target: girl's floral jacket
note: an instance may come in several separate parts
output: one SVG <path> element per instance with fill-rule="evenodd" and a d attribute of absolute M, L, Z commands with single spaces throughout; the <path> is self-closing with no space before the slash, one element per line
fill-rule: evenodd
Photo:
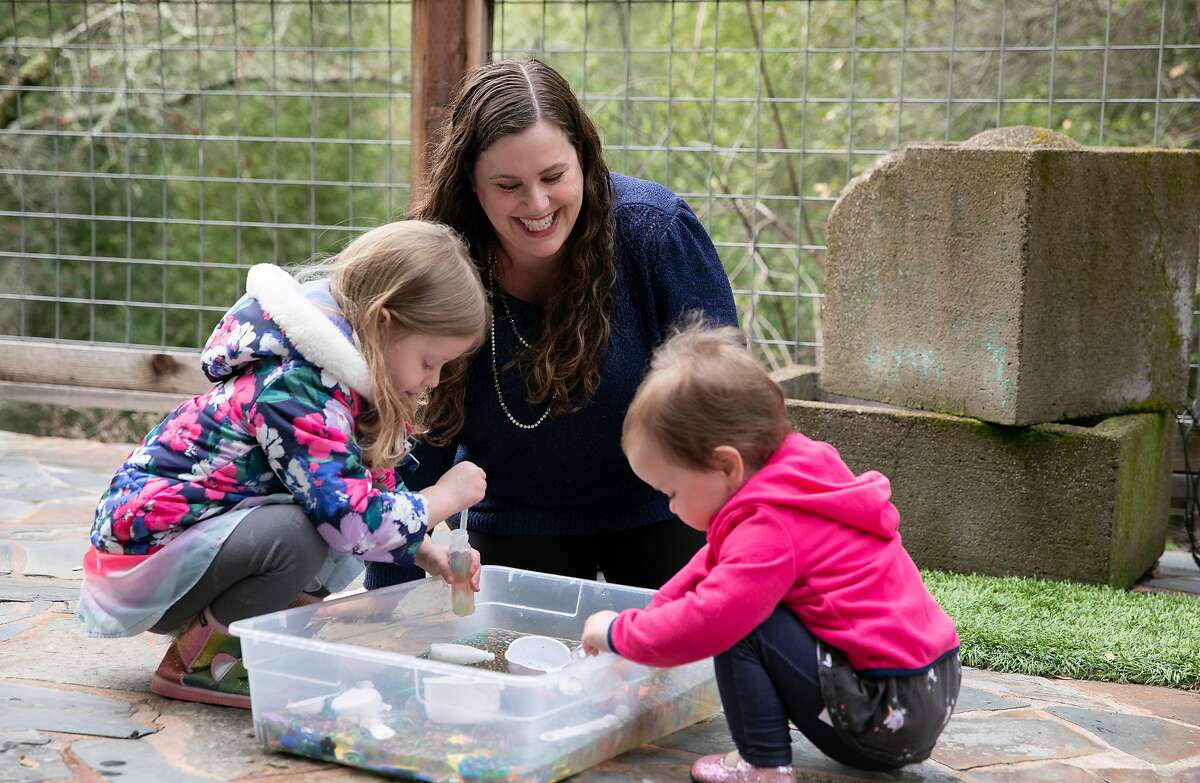
<path fill-rule="evenodd" d="M 246 295 L 226 313 L 207 342 L 201 358 L 204 372 L 215 385 L 206 393 L 181 404 L 147 435 L 118 471 L 98 505 L 90 542 L 102 554 L 146 555 L 156 551 L 189 526 L 228 511 L 269 502 L 295 502 L 301 506 L 326 541 L 336 550 L 372 561 L 399 563 L 412 561 L 427 525 L 427 510 L 422 496 L 404 491 L 393 470 L 368 472 L 354 436 L 354 422 L 371 396 L 370 375 L 325 281 L 300 284 L 281 268 L 263 264 L 249 270 Z"/>

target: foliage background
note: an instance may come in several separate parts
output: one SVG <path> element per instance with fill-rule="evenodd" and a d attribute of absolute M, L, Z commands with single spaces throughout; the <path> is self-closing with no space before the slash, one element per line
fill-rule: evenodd
<path fill-rule="evenodd" d="M 409 196 L 410 6 L 398 0 L 206 0 L 199 2 L 8 0 L 0 16 L 0 220 L 0 335 L 198 348 L 221 312 L 242 290 L 245 266 L 264 260 L 290 264 L 339 248 L 349 236 L 402 214 Z M 494 4 L 493 56 L 539 55 L 570 79 L 602 132 L 611 169 L 661 182 L 685 197 L 709 227 L 738 296 L 740 314 L 770 365 L 818 359 L 826 216 L 843 185 L 887 150 L 907 141 L 961 140 L 1000 124 L 1051 127 L 1086 144 L 1200 147 L 1200 0 L 962 0 L 872 0 L 809 3 L 798 0 L 508 0 Z"/>

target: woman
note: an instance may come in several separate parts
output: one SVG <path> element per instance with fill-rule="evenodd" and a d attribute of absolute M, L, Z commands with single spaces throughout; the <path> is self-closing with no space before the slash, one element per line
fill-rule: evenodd
<path fill-rule="evenodd" d="M 715 324 L 736 324 L 732 291 L 710 238 L 685 202 L 660 185 L 608 173 L 597 132 L 564 79 L 546 64 L 533 60 L 490 63 L 469 74 L 452 104 L 444 135 L 432 157 L 427 190 L 415 199 L 408 217 L 447 223 L 464 235 L 493 302 L 492 326 L 481 350 L 451 369 L 431 392 L 427 418 L 432 434 L 412 452 L 421 465 L 406 483 L 415 491 L 442 474 L 457 459 L 470 459 L 489 477 L 486 497 L 468 511 L 468 530 L 483 562 L 592 579 L 599 569 L 610 582 L 658 588 L 703 544 L 703 535 L 680 524 L 668 510 L 668 499 L 635 477 L 620 448 L 621 423 L 653 350 L 683 313 L 700 309 Z M 422 576 L 419 570 L 373 564 L 366 575 L 368 589 Z"/>

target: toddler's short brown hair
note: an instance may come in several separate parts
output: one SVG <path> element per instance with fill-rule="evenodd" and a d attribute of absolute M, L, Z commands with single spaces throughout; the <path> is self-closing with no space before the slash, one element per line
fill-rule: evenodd
<path fill-rule="evenodd" d="M 710 327 L 693 315 L 654 352 L 649 371 L 638 389 L 624 420 L 622 441 L 625 445 L 633 432 L 650 436 L 666 454 L 686 468 L 711 469 L 713 452 L 721 444 L 735 447 L 751 471 L 764 465 L 792 431 L 781 390 L 749 352 L 743 332 L 733 327 Z"/>

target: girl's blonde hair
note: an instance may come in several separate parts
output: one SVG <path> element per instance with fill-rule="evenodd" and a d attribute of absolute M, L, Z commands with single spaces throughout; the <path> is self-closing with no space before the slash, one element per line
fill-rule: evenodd
<path fill-rule="evenodd" d="M 743 333 L 734 327 L 713 328 L 692 315 L 653 354 L 648 374 L 639 387 L 624 419 L 622 442 L 626 448 L 631 435 L 647 436 L 681 467 L 700 470 L 713 469 L 713 452 L 721 444 L 735 447 L 750 470 L 756 470 L 765 464 L 792 431 L 782 392 L 748 350 Z"/>
<path fill-rule="evenodd" d="M 425 430 L 421 412 L 425 399 L 402 398 L 393 390 L 383 354 L 389 335 L 418 335 L 474 338 L 472 349 L 446 365 L 442 376 L 461 374 L 472 355 L 482 342 L 489 316 L 487 299 L 478 273 L 460 236 L 446 225 L 426 221 L 410 220 L 389 223 L 361 234 L 330 260 L 303 270 L 301 278 L 328 277 L 332 295 L 350 325 L 371 375 L 372 400 L 355 422 L 366 465 L 373 470 L 393 466 L 406 454 L 408 434 L 421 435 Z M 390 317 L 387 326 L 381 321 L 384 312 Z"/>

